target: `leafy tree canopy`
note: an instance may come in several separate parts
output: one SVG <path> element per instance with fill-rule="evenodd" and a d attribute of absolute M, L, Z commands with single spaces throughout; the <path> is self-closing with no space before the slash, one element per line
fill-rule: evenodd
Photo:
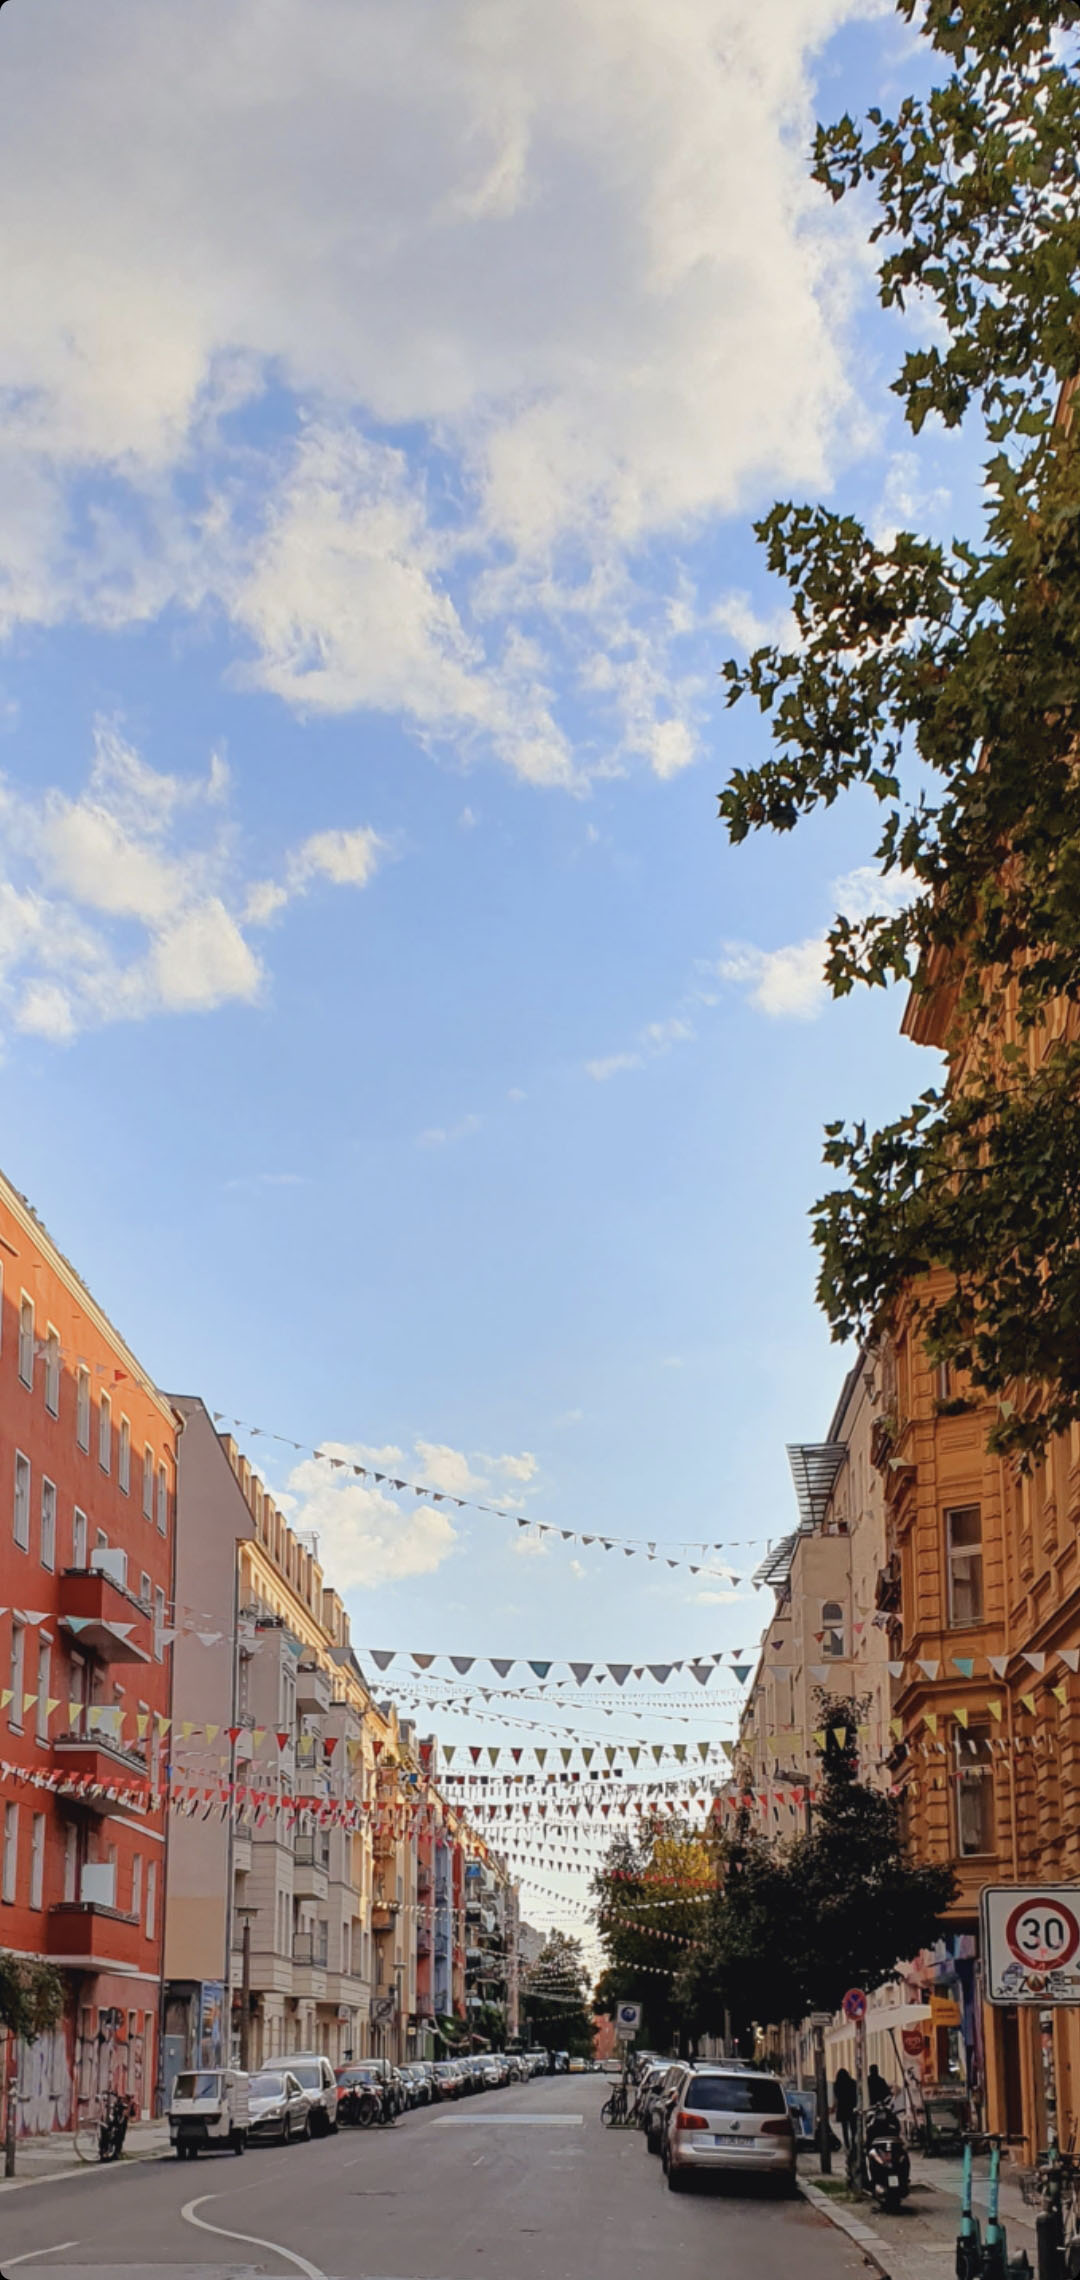
<path fill-rule="evenodd" d="M 934 345 L 910 349 L 893 384 L 911 428 L 981 419 L 988 446 L 981 534 L 943 544 L 909 531 L 879 541 L 855 518 L 812 505 L 778 504 L 757 527 L 770 566 L 790 587 L 798 638 L 725 665 L 731 703 L 750 698 L 769 720 L 772 756 L 731 776 L 719 808 L 733 842 L 764 826 L 783 831 L 854 786 L 867 789 L 881 808 L 879 912 L 833 924 L 827 973 L 834 994 L 900 979 L 939 996 L 961 1055 L 948 1088 L 929 1090 L 883 1132 L 828 1127 L 824 1160 L 847 1178 L 814 1207 L 820 1298 L 837 1338 L 868 1334 L 895 1296 L 929 1268 L 947 1269 L 947 1295 L 923 1303 L 929 1349 L 970 1372 L 975 1386 L 1001 1403 L 994 1442 L 1027 1460 L 1080 1411 L 1080 1040 L 1047 1026 L 1052 1007 L 1080 1002 L 1080 419 L 1066 409 L 1080 366 L 1080 56 L 1074 0 L 898 0 L 930 49 L 936 80 L 930 92 L 817 131 L 813 173 L 832 198 L 870 198 L 882 305 L 923 310 Z"/>
<path fill-rule="evenodd" d="M 51 1964 L 33 1959 L 19 1958 L 0 1950 L 0 2025 L 21 2039 L 32 2041 L 58 2024 L 64 2012 L 64 1984 L 60 1974 Z"/>
<path fill-rule="evenodd" d="M 552 1928 L 533 1969 L 523 1978 L 521 1998 L 526 2038 L 530 2043 L 548 2050 L 564 2050 L 572 2056 L 591 2056 L 593 2048 L 594 2032 L 590 1995 L 591 1978 L 579 1939 Z"/>
<path fill-rule="evenodd" d="M 595 1991 L 595 2007 L 602 2015 L 613 2016 L 619 2000 L 639 2000 L 644 2008 L 639 2039 L 643 2046 L 665 2052 L 679 2048 L 691 2030 L 692 2019 L 675 1977 L 689 1941 L 701 1935 L 715 1874 L 715 1843 L 689 1831 L 683 1823 L 657 1819 L 644 1821 L 634 1838 L 619 1834 L 593 1880 L 598 1929 L 606 1961 Z"/>

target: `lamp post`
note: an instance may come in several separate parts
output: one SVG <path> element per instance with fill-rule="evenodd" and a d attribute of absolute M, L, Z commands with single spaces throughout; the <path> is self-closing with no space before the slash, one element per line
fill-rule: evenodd
<path fill-rule="evenodd" d="M 241 2000 L 239 2050 L 240 2070 L 245 2073 L 250 2071 L 251 1959 L 251 1926 L 258 1912 L 253 1906 L 238 1906 L 236 1910 L 242 1924 L 241 1951 Z"/>

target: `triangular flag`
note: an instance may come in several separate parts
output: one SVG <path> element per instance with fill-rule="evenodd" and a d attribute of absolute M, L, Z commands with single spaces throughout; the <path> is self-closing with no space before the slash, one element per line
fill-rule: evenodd
<path fill-rule="evenodd" d="M 1060 1660 L 1065 1663 L 1068 1669 L 1075 1674 L 1080 1670 L 1080 1649 L 1059 1649 Z"/>
<path fill-rule="evenodd" d="M 1002 1655 L 988 1655 L 987 1659 L 991 1670 L 996 1678 L 1003 1680 L 1006 1674 L 1009 1657 Z"/>
<path fill-rule="evenodd" d="M 1045 1669 L 1046 1657 L 1045 1652 L 1033 1652 L 1025 1650 L 1022 1657 L 1037 1674 L 1041 1675 Z"/>
<path fill-rule="evenodd" d="M 965 1678 L 972 1678 L 974 1669 L 974 1658 L 966 1656 L 954 1656 L 952 1658 L 953 1667 L 959 1671 Z"/>
<path fill-rule="evenodd" d="M 1001 1698 L 989 1697 L 986 1706 L 989 1713 L 997 1722 L 1001 1722 L 1003 1715 L 1003 1703 Z"/>
<path fill-rule="evenodd" d="M 940 1660 L 917 1658 L 919 1669 L 928 1680 L 934 1681 L 938 1678 L 941 1668 Z"/>
<path fill-rule="evenodd" d="M 750 1674 L 751 1669 L 751 1665 L 732 1665 L 732 1674 L 740 1685 L 745 1684 Z"/>

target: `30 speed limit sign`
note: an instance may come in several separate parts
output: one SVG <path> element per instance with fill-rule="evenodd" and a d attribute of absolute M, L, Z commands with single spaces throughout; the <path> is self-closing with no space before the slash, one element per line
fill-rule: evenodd
<path fill-rule="evenodd" d="M 990 2001 L 1003 2004 L 1031 2002 L 1043 2004 L 1080 2003 L 1080 1887 L 1046 1886 L 984 1887 L 981 1902 L 986 1992 Z"/>

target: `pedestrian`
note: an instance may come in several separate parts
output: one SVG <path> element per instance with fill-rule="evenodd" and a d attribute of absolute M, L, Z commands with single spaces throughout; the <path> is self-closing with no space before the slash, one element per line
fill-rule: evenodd
<path fill-rule="evenodd" d="M 892 2092 L 875 2063 L 870 2067 L 867 2084 L 869 2103 L 873 2106 L 892 2102 Z"/>
<path fill-rule="evenodd" d="M 855 2080 L 845 2066 L 839 2066 L 834 2083 L 834 2114 L 841 2131 L 846 2149 L 851 2149 L 854 2116 L 857 2103 L 857 2090 Z"/>

